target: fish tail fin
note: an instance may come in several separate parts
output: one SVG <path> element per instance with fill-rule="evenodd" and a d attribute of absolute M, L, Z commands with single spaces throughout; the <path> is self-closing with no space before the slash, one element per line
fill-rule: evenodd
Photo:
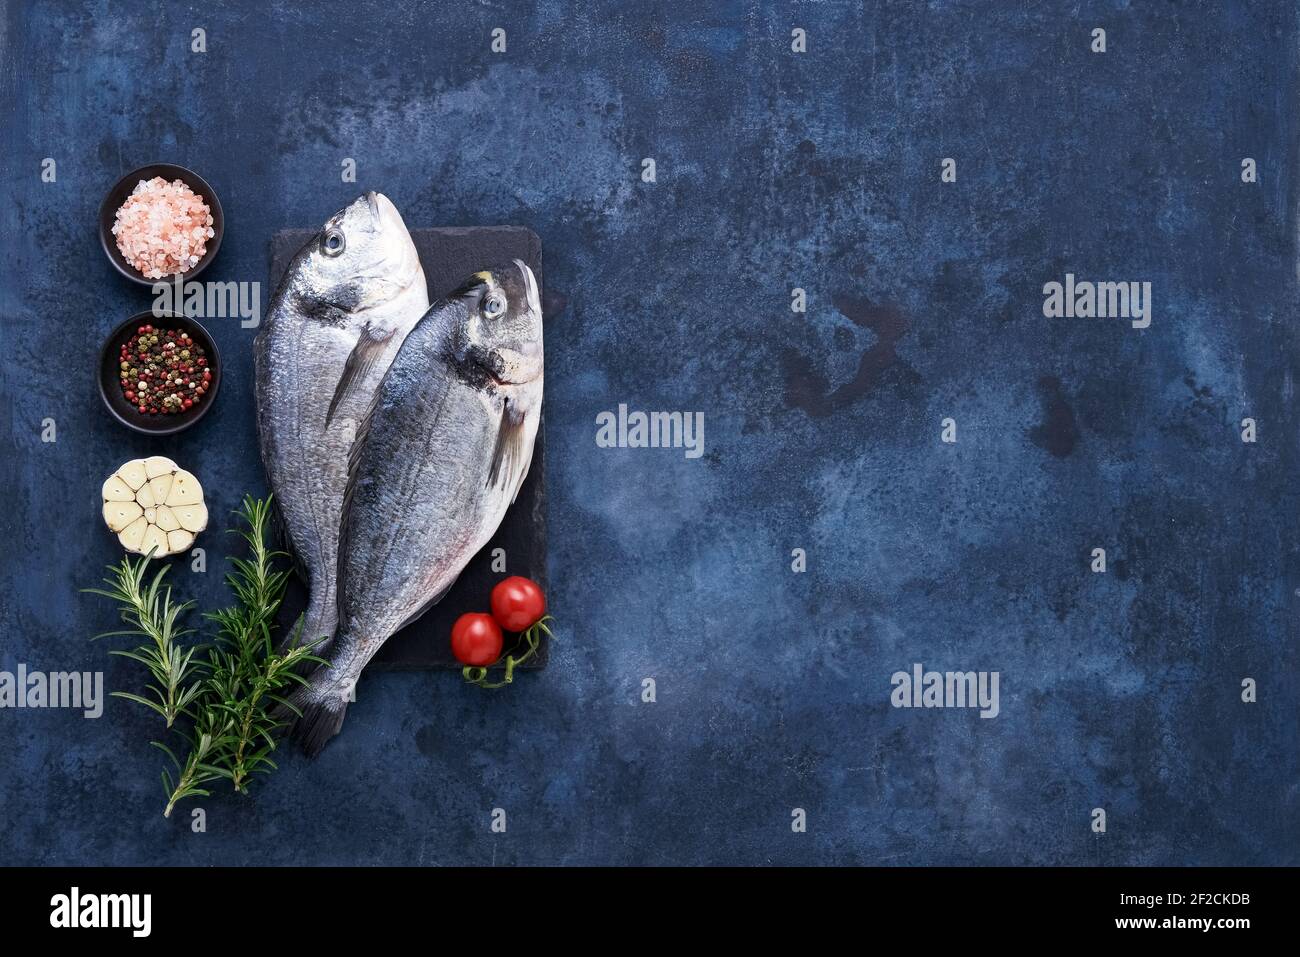
<path fill-rule="evenodd" d="M 300 714 L 294 716 L 290 733 L 309 757 L 316 757 L 329 741 L 338 734 L 344 722 L 349 698 L 341 683 L 330 678 L 328 666 L 321 666 L 307 684 L 301 685 L 287 698 Z"/>
<path fill-rule="evenodd" d="M 303 715 L 297 722 L 293 733 L 305 754 L 311 758 L 315 758 L 332 738 L 339 733 L 344 722 L 347 706 L 346 700 L 332 696 L 322 701 L 309 701 L 302 707 Z"/>

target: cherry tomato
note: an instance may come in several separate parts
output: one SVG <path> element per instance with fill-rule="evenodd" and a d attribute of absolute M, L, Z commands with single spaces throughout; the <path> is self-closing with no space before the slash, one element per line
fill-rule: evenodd
<path fill-rule="evenodd" d="M 451 648 L 456 659 L 464 664 L 474 666 L 488 666 L 499 659 L 503 645 L 503 637 L 501 629 L 491 615 L 483 613 L 466 613 L 459 617 L 454 624 L 451 633 Z"/>
<path fill-rule="evenodd" d="M 523 632 L 543 617 L 546 611 L 546 601 L 540 588 L 535 582 L 520 576 L 512 576 L 498 583 L 493 589 L 491 596 L 492 615 L 502 628 L 511 632 Z"/>

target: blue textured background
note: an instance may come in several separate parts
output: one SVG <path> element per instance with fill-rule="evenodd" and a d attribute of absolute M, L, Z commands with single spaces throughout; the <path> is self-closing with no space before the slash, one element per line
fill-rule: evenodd
<path fill-rule="evenodd" d="M 365 187 L 385 190 L 413 226 L 517 222 L 543 236 L 548 284 L 570 300 L 546 333 L 552 605 L 562 627 L 549 669 L 491 696 L 446 673 L 369 675 L 341 735 L 314 764 L 292 753 L 250 799 L 207 798 L 208 833 L 162 817 L 153 721 L 116 699 L 98 722 L 67 711 L 0 711 L 0 861 L 8 863 L 1297 863 L 1297 515 L 1294 393 L 1297 287 L 1297 18 L 1292 4 L 963 3 L 683 4 L 276 4 L 274 16 L 196 4 L 4 3 L 0 327 L 4 413 L 0 669 L 107 669 L 111 688 L 138 678 L 87 636 L 111 626 L 111 609 L 79 594 L 119 552 L 97 517 L 98 485 L 123 459 L 161 451 L 197 469 L 217 517 L 264 484 L 254 445 L 248 329 L 213 320 L 228 374 L 217 407 L 198 429 L 173 441 L 150 442 L 114 426 L 98 403 L 92 366 L 102 335 L 150 298 L 115 275 L 96 244 L 95 210 L 114 179 L 146 161 L 172 161 L 197 169 L 219 191 L 229 230 L 208 280 L 264 280 L 271 233 L 319 221 Z M 1002 672 L 1002 715 L 890 709 L 888 676 L 913 664 Z M 707 454 L 596 448 L 595 415 L 618 405 L 705 412 Z M 1154 323 L 1042 318 L 1042 284 L 1070 271 L 1082 278 L 1153 282 Z M 209 574 L 173 573 L 187 595 L 218 601 L 221 536 L 208 532 Z M 1110 573 L 1087 571 L 1094 546 L 1108 548 Z M 1241 157 L 1259 161 L 1259 184 L 1240 183 Z M 508 810 L 508 834 L 488 833 L 492 807 Z M 1092 27 L 1107 28 L 1109 53 L 1088 52 Z M 807 316 L 789 311 L 793 286 L 809 290 Z M 959 443 L 939 443 L 942 417 L 959 421 Z M 1240 703 L 1241 677 L 1259 681 L 1259 703 Z M 1238 440 L 1243 416 L 1259 420 L 1258 444 Z M 793 26 L 809 30 L 808 54 L 790 53 Z M 943 156 L 958 159 L 958 183 L 940 184 Z M 508 53 L 488 51 L 493 26 L 508 30 Z M 339 182 L 345 156 L 357 158 L 358 186 Z M 808 833 L 791 833 L 791 807 L 808 809 Z M 1105 836 L 1088 830 L 1094 806 L 1110 813 Z M 640 182 L 641 158 L 657 159 L 658 184 Z M 209 52 L 189 53 L 190 29 L 202 26 Z M 658 680 L 658 703 L 640 703 L 644 676 Z M 58 442 L 39 442 L 43 417 L 58 420 Z M 45 156 L 58 159 L 58 183 L 39 181 Z M 808 572 L 790 572 L 793 547 L 808 549 Z"/>

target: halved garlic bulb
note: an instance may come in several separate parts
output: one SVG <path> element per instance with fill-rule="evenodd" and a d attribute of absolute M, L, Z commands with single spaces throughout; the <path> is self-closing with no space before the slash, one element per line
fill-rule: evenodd
<path fill-rule="evenodd" d="M 189 548 L 197 534 L 206 528 L 208 516 L 201 484 L 193 474 L 180 468 L 171 459 L 161 456 L 128 461 L 103 483 L 102 492 L 104 521 L 127 551 L 160 557 L 184 551 Z"/>

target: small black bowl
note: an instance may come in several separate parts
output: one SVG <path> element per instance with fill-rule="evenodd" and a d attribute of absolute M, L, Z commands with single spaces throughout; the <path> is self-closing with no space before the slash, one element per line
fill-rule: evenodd
<path fill-rule="evenodd" d="M 173 314 L 155 315 L 151 312 L 142 312 L 121 324 L 110 334 L 101 349 L 99 369 L 99 387 L 101 396 L 111 415 L 128 428 L 141 433 L 155 435 L 171 435 L 189 428 L 207 414 L 218 394 L 222 372 L 220 357 L 215 343 L 205 328 L 194 319 Z M 147 324 L 166 330 L 185 331 L 206 352 L 207 368 L 211 370 L 210 386 L 202 401 L 182 413 L 149 415 L 142 413 L 125 398 L 120 382 L 120 349 L 141 326 Z"/>
<path fill-rule="evenodd" d="M 101 244 L 110 261 L 120 274 L 133 281 L 148 286 L 161 282 L 174 282 L 174 275 L 160 279 L 149 279 L 124 259 L 117 246 L 116 238 L 111 231 L 115 223 L 117 212 L 141 180 L 148 180 L 159 176 L 168 181 L 180 179 L 205 201 L 209 207 L 213 221 L 214 236 L 207 241 L 205 254 L 191 269 L 181 275 L 186 280 L 194 278 L 206 268 L 216 256 L 224 234 L 224 218 L 221 205 L 211 186 L 199 175 L 183 167 L 170 164 L 153 164 L 136 169 L 122 177 L 106 195 L 99 212 L 99 231 Z"/>

